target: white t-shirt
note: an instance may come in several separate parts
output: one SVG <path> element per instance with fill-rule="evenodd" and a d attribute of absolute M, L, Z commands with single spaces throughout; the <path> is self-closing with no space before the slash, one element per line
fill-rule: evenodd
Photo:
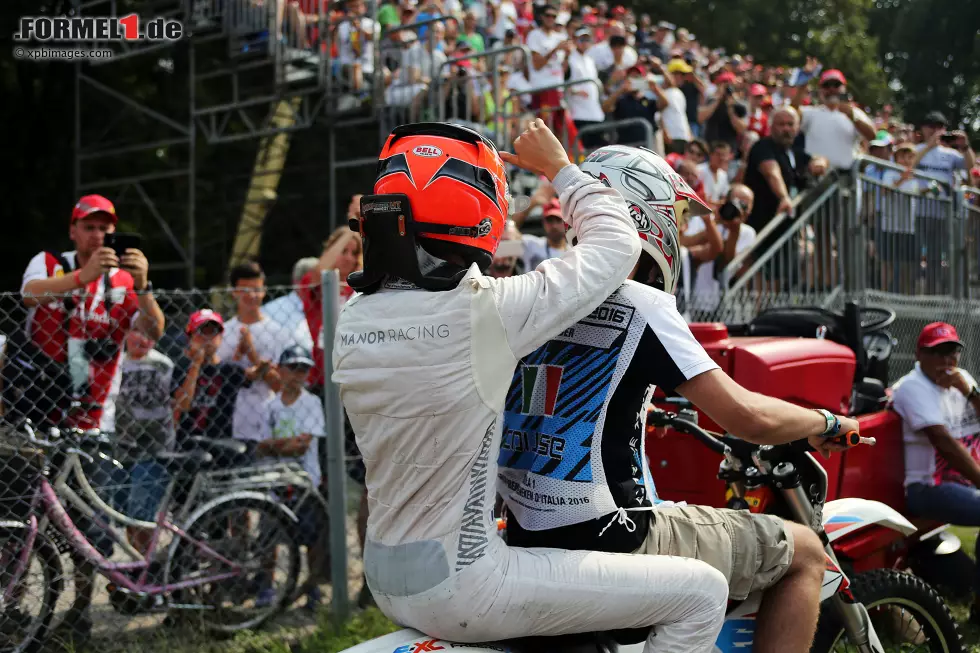
<path fill-rule="evenodd" d="M 663 90 L 669 103 L 660 114 L 663 127 L 671 139 L 676 140 L 691 141 L 692 135 L 687 116 L 687 105 L 685 96 L 679 88 L 674 87 Z"/>
<path fill-rule="evenodd" d="M 263 313 L 283 326 L 285 330 L 291 334 L 295 344 L 299 345 L 312 352 L 313 343 L 306 318 L 301 299 L 296 291 L 291 291 L 290 293 L 266 303 L 262 307 Z"/>
<path fill-rule="evenodd" d="M 876 189 L 877 200 L 876 205 L 881 212 L 881 228 L 883 232 L 910 234 L 915 234 L 915 222 L 917 198 L 904 196 L 895 191 L 895 184 L 902 176 L 901 172 L 891 169 L 885 169 L 881 175 L 883 189 Z M 914 177 L 903 182 L 897 189 L 911 193 L 919 194 L 923 187 L 922 180 Z"/>
<path fill-rule="evenodd" d="M 969 485 L 958 473 L 951 469 L 943 457 L 934 449 L 927 436 L 919 431 L 930 426 L 941 425 L 970 452 L 974 460 L 980 461 L 980 423 L 974 410 L 962 392 L 954 388 L 943 389 L 926 377 L 917 363 L 915 369 L 900 379 L 893 388 L 893 408 L 902 417 L 905 466 L 905 486 L 915 483 L 934 485 L 944 482 L 958 482 Z M 970 384 L 975 385 L 976 381 L 964 370 L 959 370 Z"/>
<path fill-rule="evenodd" d="M 173 418 L 172 383 L 174 364 L 170 358 L 156 350 L 151 350 L 142 359 L 134 359 L 124 352 L 120 364 L 120 382 L 112 401 L 116 407 L 116 436 L 139 446 L 144 454 L 173 450 L 175 441 Z"/>
<path fill-rule="evenodd" d="M 691 301 L 695 310 L 702 311 L 711 311 L 717 308 L 720 303 L 723 277 L 719 279 L 715 279 L 715 268 L 716 262 L 702 262 L 698 267 L 694 277 L 694 287 L 691 293 Z M 756 240 L 757 232 L 753 227 L 743 223 L 740 227 L 735 249 L 737 255 L 750 248 Z M 706 229 L 703 219 L 699 216 L 694 216 L 689 222 L 685 234 L 694 235 Z M 730 230 L 719 220 L 717 226 L 723 241 L 727 240 Z M 693 265 L 689 256 L 684 259 Z"/>
<path fill-rule="evenodd" d="M 523 106 L 529 106 L 531 102 L 531 95 L 523 92 L 533 88 L 521 70 L 516 70 L 508 77 L 507 87 L 509 91 L 520 93 L 520 100 Z"/>
<path fill-rule="evenodd" d="M 282 439 L 295 437 L 304 434 L 308 434 L 314 437 L 302 458 L 303 467 L 315 485 L 319 485 L 321 478 L 317 438 L 325 438 L 325 421 L 322 402 L 314 395 L 303 389 L 300 396 L 288 406 L 283 403 L 281 393 L 271 398 L 262 405 L 265 428 L 262 439 Z M 265 462 L 287 462 L 295 459 L 284 458 L 265 458 Z"/>
<path fill-rule="evenodd" d="M 801 130 L 806 136 L 806 153 L 812 156 L 825 156 L 831 167 L 841 169 L 850 169 L 854 161 L 856 148 L 862 138 L 853 121 L 841 112 L 821 105 L 801 107 Z M 867 116 L 859 109 L 854 107 L 855 119 L 863 118 L 867 120 Z"/>
<path fill-rule="evenodd" d="M 565 93 L 566 103 L 571 113 L 573 120 L 579 120 L 599 122 L 603 121 L 605 117 L 599 96 L 599 88 L 596 84 L 587 83 L 568 88 Z M 589 80 L 599 81 L 598 71 L 594 61 L 576 50 L 569 54 L 569 69 L 570 75 L 568 81 Z M 583 92 L 587 93 L 588 97 L 576 95 Z"/>
<path fill-rule="evenodd" d="M 712 173 L 708 161 L 697 166 L 698 175 L 704 187 L 704 196 L 708 201 L 717 203 L 723 201 L 729 191 L 730 185 L 727 171 L 722 168 Z M 701 222 L 702 226 L 703 231 L 703 222 Z"/>
<path fill-rule="evenodd" d="M 235 438 L 246 440 L 259 440 L 262 436 L 262 424 L 256 408 L 273 397 L 274 393 L 265 381 L 257 379 L 249 385 L 242 388 L 237 395 L 233 419 L 233 433 Z M 260 358 L 277 364 L 283 349 L 294 344 L 292 332 L 264 313 L 260 321 L 247 326 L 256 352 Z M 217 355 L 221 361 L 247 368 L 252 366 L 245 355 L 235 361 L 233 357 L 241 339 L 242 322 L 236 317 L 225 322 L 222 342 L 217 351 Z"/>
<path fill-rule="evenodd" d="M 355 29 L 351 21 L 346 21 L 337 26 L 338 52 L 338 60 L 341 64 L 348 65 L 360 62 L 364 73 L 372 73 L 374 64 L 373 41 L 370 36 L 375 31 L 375 20 L 365 16 L 360 18 L 362 29 L 368 34 L 368 38 L 362 38 L 361 34 Z"/>
<path fill-rule="evenodd" d="M 966 162 L 963 154 L 951 148 L 941 145 L 934 148 L 925 154 L 917 167 L 918 170 L 933 178 L 951 186 L 955 184 L 954 171 L 966 169 Z M 949 197 L 947 189 L 943 187 L 941 197 Z M 921 144 L 917 146 L 917 151 L 921 151 L 927 145 Z"/>
<path fill-rule="evenodd" d="M 510 0 L 503 0 L 496 8 L 497 16 L 497 20 L 493 28 L 493 32 L 495 37 L 500 40 L 504 39 L 507 30 L 516 30 L 518 14 L 516 7 Z"/>
<path fill-rule="evenodd" d="M 529 62 L 529 81 L 532 88 L 561 84 L 564 80 L 563 62 L 566 55 L 562 50 L 554 54 L 541 69 L 535 71 L 533 62 Z M 526 44 L 530 51 L 545 56 L 567 39 L 567 33 L 563 30 L 557 30 L 547 34 L 540 28 L 531 31 L 527 37 Z"/>
<path fill-rule="evenodd" d="M 523 234 L 524 252 L 524 259 L 525 271 L 530 271 L 536 269 L 541 262 L 550 258 L 557 258 L 563 255 L 566 250 L 554 248 L 550 245 L 545 237 L 528 234 Z"/>
<path fill-rule="evenodd" d="M 596 64 L 598 70 L 604 71 L 616 65 L 613 53 L 608 41 L 604 41 L 592 46 L 586 53 Z M 637 63 L 638 56 L 634 48 L 627 44 L 620 64 L 615 68 L 620 69 L 628 69 Z"/>

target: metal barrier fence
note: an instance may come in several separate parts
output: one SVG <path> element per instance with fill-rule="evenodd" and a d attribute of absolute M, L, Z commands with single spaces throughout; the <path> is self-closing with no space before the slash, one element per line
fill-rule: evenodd
<path fill-rule="evenodd" d="M 964 255 L 965 293 L 968 298 L 980 298 L 980 253 L 980 189 L 968 186 L 961 186 L 958 191 L 957 199 L 960 210 L 960 216 L 964 226 L 964 237 L 962 241 Z"/>
<path fill-rule="evenodd" d="M 875 290 L 865 290 L 852 293 L 838 293 L 822 302 L 823 307 L 835 310 L 842 310 L 845 302 L 852 300 L 863 306 L 888 308 L 896 313 L 895 322 L 887 329 L 893 337 L 893 344 L 888 367 L 888 384 L 892 384 L 914 368 L 917 338 L 925 325 L 937 321 L 947 322 L 955 326 L 960 337 L 967 345 L 961 353 L 960 367 L 975 375 L 974 370 L 980 370 L 980 348 L 973 345 L 980 340 L 980 300 L 951 301 L 949 297 L 937 296 L 912 296 Z"/>
<path fill-rule="evenodd" d="M 758 233 L 754 245 L 734 258 L 716 277 L 721 289 L 716 293 L 692 292 L 686 313 L 692 321 L 746 321 L 769 306 L 816 304 L 832 295 L 871 291 L 907 297 L 945 297 L 944 301 L 975 296 L 980 281 L 980 191 L 971 187 L 954 188 L 918 171 L 907 174 L 904 168 L 884 160 L 859 156 L 851 176 L 829 176 L 819 185 L 796 198 L 794 216 L 778 214 Z"/>
<path fill-rule="evenodd" d="M 918 172 L 909 177 L 904 175 L 905 168 L 886 161 L 865 159 L 856 164 L 853 218 L 850 234 L 854 239 L 867 244 L 861 251 L 855 251 L 849 271 L 863 288 L 913 295 L 927 295 L 958 294 L 960 283 L 957 273 L 962 222 L 955 214 L 953 194 L 949 186 Z"/>
<path fill-rule="evenodd" d="M 154 292 L 164 323 L 160 331 L 152 303 L 127 291 L 41 298 L 30 313 L 19 293 L 0 293 L 0 396 L 0 650 L 12 650 L 33 639 L 72 648 L 89 639 L 100 650 L 142 648 L 148 626 L 167 624 L 166 636 L 186 640 L 255 627 L 267 622 L 298 626 L 315 624 L 315 607 L 328 602 L 339 617 L 348 614 L 347 594 L 362 587 L 359 561 L 347 559 L 347 547 L 359 552 L 355 519 L 347 520 L 346 483 L 363 483 L 363 470 L 337 398 L 323 387 L 324 372 L 317 342 L 332 342 L 332 325 L 323 341 L 315 337 L 322 324 L 333 325 L 339 294 L 335 272 L 313 286 L 265 288 L 259 279 L 240 282 L 238 289 Z M 73 317 L 65 321 L 66 298 Z"/>
<path fill-rule="evenodd" d="M 778 214 L 756 235 L 755 246 L 740 253 L 716 275 L 720 289 L 715 291 L 698 284 L 686 292 L 689 298 L 687 314 L 692 321 L 746 322 L 759 312 L 773 306 L 817 303 L 836 287 L 844 283 L 844 260 L 852 244 L 846 241 L 844 221 L 841 216 L 843 200 L 841 184 L 829 181 L 801 195 L 794 201 L 794 215 Z M 696 269 L 690 275 L 691 279 L 699 281 Z"/>

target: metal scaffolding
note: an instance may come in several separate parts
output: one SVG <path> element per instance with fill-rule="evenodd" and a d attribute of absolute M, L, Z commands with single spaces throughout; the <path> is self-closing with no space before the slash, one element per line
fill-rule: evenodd
<path fill-rule="evenodd" d="M 75 150 L 74 173 L 76 194 L 103 193 L 115 202 L 120 214 L 120 229 L 139 230 L 156 248 L 153 270 L 172 272 L 191 288 L 211 280 L 198 268 L 206 262 L 202 252 L 221 246 L 225 263 L 257 253 L 293 135 L 326 125 L 329 143 L 323 144 L 330 199 L 328 213 L 331 227 L 337 225 L 337 171 L 373 163 L 379 143 L 363 142 L 364 152 L 348 161 L 336 160 L 336 139 L 344 130 L 378 123 L 372 111 L 344 104 L 351 94 L 336 83 L 331 57 L 333 33 L 327 12 L 310 18 L 306 30 L 315 40 L 292 28 L 283 14 L 286 3 L 226 0 L 74 0 L 75 11 L 82 16 L 121 16 L 136 12 L 143 22 L 160 16 L 182 22 L 184 38 L 172 43 L 103 44 L 115 50 L 112 58 L 75 64 Z M 213 171 L 204 163 L 215 147 L 247 147 L 253 164 L 241 170 L 230 197 L 205 178 L 210 174 L 234 175 L 234 171 Z M 210 225 L 199 221 L 220 219 L 207 201 L 232 205 L 239 219 L 233 234 L 219 241 L 200 237 Z M 126 91 L 120 90 L 119 80 L 127 80 Z"/>

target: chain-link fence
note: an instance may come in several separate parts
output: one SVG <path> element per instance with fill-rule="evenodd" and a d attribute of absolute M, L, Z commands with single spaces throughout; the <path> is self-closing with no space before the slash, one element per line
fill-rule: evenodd
<path fill-rule="evenodd" d="M 364 475 L 349 426 L 338 435 L 324 409 L 322 337 L 323 296 L 338 298 L 313 272 L 309 283 L 267 289 L 258 270 L 247 265 L 233 275 L 233 288 L 208 291 L 160 291 L 138 294 L 117 284 L 115 274 L 88 285 L 93 292 L 32 297 L 18 293 L 0 294 L 0 337 L 3 341 L 2 418 L 0 425 L 0 651 L 28 651 L 40 644 L 74 647 L 88 641 L 99 650 L 128 647 L 154 633 L 164 640 L 213 637 L 270 623 L 294 628 L 313 627 L 317 607 L 331 600 L 340 568 L 345 596 L 363 589 L 359 561 L 346 559 L 346 549 L 360 553 L 357 517 Z M 343 440 L 352 508 L 333 520 L 327 501 L 327 435 Z"/>

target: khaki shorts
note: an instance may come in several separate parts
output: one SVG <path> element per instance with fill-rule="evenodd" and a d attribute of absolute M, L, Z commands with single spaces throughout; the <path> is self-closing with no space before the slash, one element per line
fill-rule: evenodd
<path fill-rule="evenodd" d="M 667 555 L 698 559 L 711 565 L 723 573 L 728 581 L 731 600 L 744 600 L 751 592 L 772 586 L 784 575 L 793 558 L 794 544 L 792 534 L 786 527 L 782 519 L 770 515 L 754 514 L 744 510 L 717 509 L 697 506 L 665 508 L 654 510 L 646 540 L 635 553 L 654 555 Z"/>

